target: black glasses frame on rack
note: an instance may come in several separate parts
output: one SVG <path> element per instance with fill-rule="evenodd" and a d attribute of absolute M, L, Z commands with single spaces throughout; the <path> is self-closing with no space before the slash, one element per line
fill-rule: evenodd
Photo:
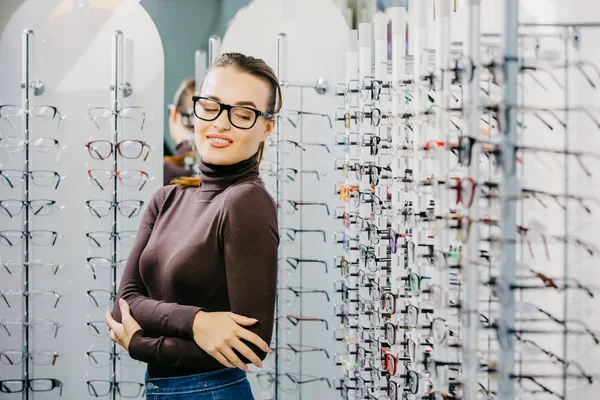
<path fill-rule="evenodd" d="M 55 208 L 60 210 L 64 207 L 57 207 L 55 200 L 42 199 L 27 201 L 12 199 L 8 199 L 4 200 L 0 200 L 0 214 L 5 215 L 11 218 L 20 215 L 23 209 L 28 205 L 34 216 L 46 216 L 51 215 Z"/>
<path fill-rule="evenodd" d="M 120 242 L 122 246 L 129 247 L 133 246 L 133 244 L 137 235 L 137 231 L 123 231 L 115 233 L 108 231 L 96 231 L 92 232 L 87 232 L 86 237 L 88 238 L 88 242 L 90 246 L 96 248 L 109 246 L 112 238 L 116 237 Z"/>
<path fill-rule="evenodd" d="M 100 218 L 108 216 L 113 208 L 116 207 L 120 214 L 125 217 L 131 218 L 139 215 L 141 210 L 145 203 L 141 200 L 122 200 L 115 203 L 110 201 L 99 199 L 94 200 L 86 200 L 86 207 L 93 216 Z"/>
<path fill-rule="evenodd" d="M 0 393 L 18 393 L 22 392 L 27 388 L 33 392 L 47 392 L 58 388 L 60 396 L 62 396 L 63 382 L 57 379 L 45 378 L 37 378 L 28 380 L 18 379 L 0 380 Z"/>
<path fill-rule="evenodd" d="M 285 243 L 292 243 L 295 241 L 297 233 L 317 233 L 321 234 L 326 243 L 326 231 L 317 229 L 299 229 L 283 227 L 280 230 L 280 235 L 283 239 L 282 241 Z"/>
<path fill-rule="evenodd" d="M 32 230 L 27 232 L 16 230 L 5 230 L 0 232 L 0 245 L 3 245 L 13 247 L 21 245 L 22 241 L 25 237 L 29 238 L 35 246 L 54 246 L 58 239 L 62 238 L 56 231 L 46 230 Z"/>
<path fill-rule="evenodd" d="M 136 398 L 142 396 L 145 392 L 144 386 L 142 383 L 130 381 L 126 381 L 114 382 L 106 380 L 88 380 L 86 383 L 90 395 L 97 398 L 107 396 L 115 386 L 119 396 L 126 398 Z"/>
<path fill-rule="evenodd" d="M 119 361 L 122 366 L 128 367 L 132 367 L 140 364 L 140 361 L 136 360 L 131 357 L 127 351 L 123 350 L 116 353 L 113 353 L 109 351 L 101 350 L 86 351 L 86 356 L 91 366 L 95 368 L 101 368 L 109 366 L 111 361 L 115 358 Z"/>

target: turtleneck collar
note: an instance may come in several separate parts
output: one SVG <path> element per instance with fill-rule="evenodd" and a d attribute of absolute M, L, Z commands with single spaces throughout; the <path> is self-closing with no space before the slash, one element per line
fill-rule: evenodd
<path fill-rule="evenodd" d="M 248 159 L 232 165 L 217 165 L 211 164 L 201 161 L 199 165 L 199 169 L 201 173 L 201 178 L 200 191 L 221 191 L 226 189 L 233 184 L 252 177 L 258 177 L 259 173 L 258 158 L 258 154 L 256 154 Z"/>

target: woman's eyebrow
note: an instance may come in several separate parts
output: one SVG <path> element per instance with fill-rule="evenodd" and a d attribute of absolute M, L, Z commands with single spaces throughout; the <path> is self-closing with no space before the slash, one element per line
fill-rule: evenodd
<path fill-rule="evenodd" d="M 240 102 L 236 102 L 235 105 L 246 106 L 251 106 L 255 108 L 257 108 L 256 104 L 254 102 L 250 101 L 238 101 Z"/>
<path fill-rule="evenodd" d="M 237 102 L 233 105 L 244 106 L 251 106 L 255 108 L 257 108 L 256 104 L 254 102 L 250 101 L 241 101 Z M 206 95 L 205 97 L 221 102 L 223 101 L 217 96 L 210 95 Z"/>

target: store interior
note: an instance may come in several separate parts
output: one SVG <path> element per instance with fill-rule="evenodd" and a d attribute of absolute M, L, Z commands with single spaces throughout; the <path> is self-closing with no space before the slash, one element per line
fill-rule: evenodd
<path fill-rule="evenodd" d="M 594 305 L 600 294 L 598 217 L 600 212 L 600 51 L 600 3 L 593 0 L 562 2 L 555 0 L 2 0 L 0 12 L 0 399 L 44 399 L 145 398 L 145 365 L 110 340 L 104 312 L 113 307 L 124 266 L 149 200 L 165 183 L 165 163 L 174 163 L 188 176 L 197 176 L 199 159 L 192 130 L 176 137 L 170 121 L 181 82 L 193 78 L 199 84 L 219 54 L 238 52 L 263 59 L 276 72 L 282 89 L 283 109 L 277 114 L 274 133 L 267 139 L 259 176 L 276 203 L 280 242 L 274 331 L 263 368 L 250 367 L 248 376 L 255 399 L 507 400 L 524 399 L 597 399 L 600 386 L 600 315 Z"/>

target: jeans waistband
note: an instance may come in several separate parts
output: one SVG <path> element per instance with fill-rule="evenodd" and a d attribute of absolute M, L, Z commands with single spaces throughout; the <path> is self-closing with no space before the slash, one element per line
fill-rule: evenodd
<path fill-rule="evenodd" d="M 150 394 L 154 392 L 167 393 L 176 393 L 208 390 L 241 381 L 247 377 L 245 372 L 237 368 L 226 368 L 221 370 L 198 374 L 178 377 L 150 378 L 146 372 L 146 392 Z"/>

